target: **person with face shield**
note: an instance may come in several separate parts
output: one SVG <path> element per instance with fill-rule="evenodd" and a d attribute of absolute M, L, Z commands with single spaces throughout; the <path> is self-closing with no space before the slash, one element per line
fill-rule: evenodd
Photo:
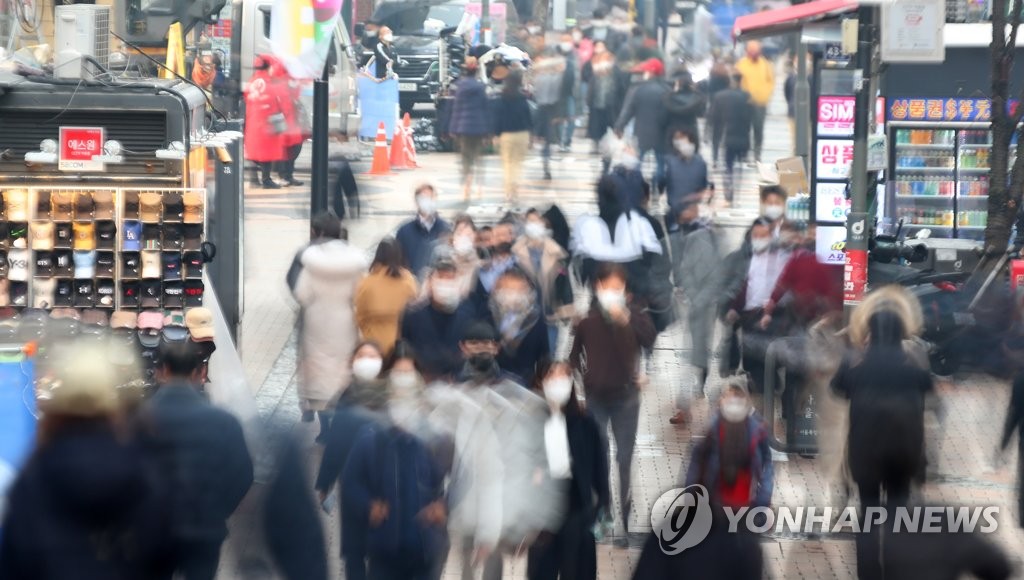
<path fill-rule="evenodd" d="M 437 214 L 437 191 L 431 184 L 422 184 L 415 189 L 415 199 L 417 212 L 414 218 L 401 225 L 394 236 L 401 247 L 406 266 L 419 280 L 423 279 L 430 261 L 435 244 L 441 236 L 451 231 L 451 225 Z"/>
<path fill-rule="evenodd" d="M 459 344 L 462 334 L 471 322 L 480 318 L 480 313 L 470 301 L 464 300 L 457 278 L 457 268 L 450 258 L 438 258 L 425 284 L 426 292 L 424 297 L 407 307 L 402 317 L 400 338 L 407 342 L 419 355 L 424 375 L 429 381 L 454 375 L 463 365 Z"/>
<path fill-rule="evenodd" d="M 685 476 L 685 485 L 701 484 L 708 490 L 713 508 L 770 507 L 774 485 L 774 472 L 767 428 L 763 419 L 753 410 L 747 386 L 747 377 L 734 375 L 728 379 L 723 387 L 717 411 L 705 436 L 695 448 Z"/>
<path fill-rule="evenodd" d="M 761 323 L 769 300 L 783 269 L 788 261 L 790 252 L 776 246 L 773 241 L 769 224 L 759 219 L 751 229 L 751 247 L 752 253 L 744 283 L 730 305 L 725 317 L 726 325 L 732 325 L 738 322 L 742 330 L 742 366 L 752 377 L 752 390 L 756 393 L 761 394 L 764 378 L 764 362 L 768 345 L 778 333 L 779 329 L 775 324 L 762 328 Z"/>
<path fill-rule="evenodd" d="M 503 273 L 498 279 L 490 298 L 490 312 L 499 332 L 501 349 L 496 360 L 504 370 L 519 377 L 524 385 L 532 384 L 538 363 L 550 356 L 550 351 L 548 327 L 531 281 L 523 271 L 517 268 L 512 268 Z"/>
<path fill-rule="evenodd" d="M 673 153 L 667 157 L 666 168 L 666 196 L 670 208 L 689 202 L 702 202 L 709 185 L 707 164 L 698 151 L 699 143 L 696 132 L 688 128 L 679 128 L 672 133 L 672 143 Z M 676 219 L 667 219 L 666 222 L 670 232 L 675 230 Z"/>
<path fill-rule="evenodd" d="M 527 578 L 533 580 L 561 578 L 566 579 L 592 580 L 596 578 L 596 546 L 593 528 L 595 523 L 606 514 L 610 506 L 609 472 L 608 459 L 596 421 L 580 404 L 574 388 L 572 369 L 566 361 L 542 364 L 532 384 L 534 390 L 543 395 L 549 409 L 544 426 L 545 457 L 547 465 L 542 476 L 567 489 L 564 497 L 566 501 L 559 511 L 565 514 L 558 526 L 541 533 L 530 547 L 527 568 Z"/>
<path fill-rule="evenodd" d="M 527 210 L 524 232 L 513 245 L 512 252 L 517 264 L 531 279 L 540 292 L 540 306 L 548 327 L 550 354 L 553 355 L 558 344 L 560 328 L 576 314 L 572 289 L 567 270 L 568 253 L 552 239 L 546 220 L 536 209 Z"/>
<path fill-rule="evenodd" d="M 541 530 L 551 529 L 552 522 L 559 515 L 553 508 L 560 503 L 551 482 L 537 476 L 544 470 L 544 450 L 543 425 L 545 405 L 543 399 L 523 386 L 518 378 L 506 372 L 497 362 L 500 349 L 500 338 L 494 327 L 485 322 L 478 322 L 467 328 L 460 346 L 466 363 L 458 378 L 458 388 L 481 408 L 483 417 L 491 423 L 496 436 L 504 475 L 501 486 L 501 506 L 495 513 L 500 513 L 501 529 L 497 545 L 487 554 L 471 555 L 476 544 L 467 541 L 463 546 L 463 562 L 471 564 L 468 571 L 472 574 L 473 562 L 484 561 L 484 579 L 501 579 L 504 554 L 515 553 Z M 467 578 L 465 566 L 462 577 Z"/>
<path fill-rule="evenodd" d="M 573 368 L 582 374 L 588 408 L 597 420 L 600 432 L 607 444 L 607 428 L 611 425 L 616 445 L 616 462 L 618 469 L 622 530 L 627 533 L 632 504 L 630 497 L 631 465 L 640 409 L 640 387 L 637 376 L 642 349 L 652 347 L 657 333 L 651 318 L 634 303 L 630 303 L 626 293 L 627 275 L 622 266 L 615 264 L 602 264 L 596 273 L 594 285 L 594 298 L 589 314 L 577 324 L 569 359 Z M 616 539 L 619 546 L 625 543 L 626 538 L 624 534 Z"/>
<path fill-rule="evenodd" d="M 364 341 L 355 349 L 351 360 L 352 382 L 339 398 L 330 429 L 325 438 L 325 446 L 315 486 L 322 504 L 334 488 L 335 483 L 340 483 L 346 464 L 359 437 L 366 428 L 382 428 L 387 422 L 388 389 L 381 376 L 383 357 L 380 347 L 370 341 Z M 344 561 L 346 578 L 358 580 L 367 578 L 366 565 L 368 532 L 366 523 L 358 511 L 345 509 L 341 514 L 341 557 Z"/>

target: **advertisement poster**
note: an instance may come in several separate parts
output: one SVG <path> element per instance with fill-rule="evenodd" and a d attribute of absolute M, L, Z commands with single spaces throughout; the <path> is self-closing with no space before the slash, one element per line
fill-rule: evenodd
<path fill-rule="evenodd" d="M 846 183 L 828 183 L 820 182 L 815 184 L 816 214 L 815 219 L 820 222 L 834 222 L 841 223 L 845 222 L 846 216 L 850 210 L 851 202 L 845 197 Z"/>
<path fill-rule="evenodd" d="M 818 140 L 817 145 L 817 152 L 816 156 L 817 166 L 817 177 L 821 179 L 848 179 L 853 159 L 853 140 L 845 139 L 839 140 Z"/>
<path fill-rule="evenodd" d="M 845 224 L 841 225 L 818 226 L 816 230 L 816 253 L 820 262 L 825 264 L 834 265 L 845 265 L 846 261 L 844 250 L 847 232 Z"/>
<path fill-rule="evenodd" d="M 852 137 L 854 132 L 855 96 L 822 96 L 818 98 L 817 136 L 836 137 Z M 885 100 L 882 96 L 876 100 L 875 118 L 877 134 L 884 134 L 884 122 L 886 117 Z"/>

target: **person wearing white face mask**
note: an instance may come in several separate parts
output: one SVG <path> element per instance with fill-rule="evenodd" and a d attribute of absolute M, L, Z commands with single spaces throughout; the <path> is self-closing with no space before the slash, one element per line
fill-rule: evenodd
<path fill-rule="evenodd" d="M 544 429 L 546 468 L 542 476 L 568 488 L 562 510 L 566 514 L 557 528 L 545 531 L 530 547 L 527 566 L 527 578 L 574 578 L 585 580 L 596 578 L 596 547 L 593 528 L 598 519 L 606 515 L 610 505 L 609 466 L 597 423 L 580 405 L 573 386 L 572 369 L 567 362 L 556 362 L 540 366 L 532 389 L 543 395 L 549 410 Z"/>
<path fill-rule="evenodd" d="M 772 233 L 774 237 L 778 238 L 780 234 L 782 225 L 785 220 L 785 206 L 787 197 L 785 191 L 779 186 L 767 186 L 762 188 L 760 194 L 762 209 L 762 215 L 772 222 Z"/>
<path fill-rule="evenodd" d="M 517 267 L 506 271 L 498 278 L 490 299 L 490 311 L 500 335 L 500 351 L 496 359 L 502 369 L 521 378 L 525 384 L 529 384 L 533 379 L 537 363 L 550 356 L 549 337 L 548 328 L 531 282 L 527 275 Z"/>
<path fill-rule="evenodd" d="M 430 380 L 452 376 L 462 368 L 462 355 L 458 345 L 465 328 L 481 314 L 470 302 L 464 299 L 457 277 L 457 267 L 450 258 L 440 257 L 435 262 L 432 272 L 426 282 L 427 291 L 425 297 L 406 308 L 403 314 L 400 330 L 400 338 L 408 342 L 419 355 L 425 377 Z"/>
<path fill-rule="evenodd" d="M 560 328 L 575 315 L 576 310 L 574 304 L 571 285 L 566 271 L 568 256 L 564 249 L 551 238 L 544 218 L 536 209 L 532 208 L 526 212 L 524 234 L 513 244 L 512 253 L 517 265 L 528 275 L 539 290 L 542 311 L 547 323 L 549 335 L 549 344 L 552 356 L 557 347 Z"/>
<path fill-rule="evenodd" d="M 387 421 L 386 409 L 388 394 L 384 381 L 379 378 L 383 361 L 381 349 L 372 342 L 363 342 L 356 348 L 352 357 L 353 382 L 339 398 L 329 430 L 322 440 L 325 446 L 315 485 L 322 503 L 340 481 L 351 451 L 360 433 L 367 427 L 383 427 Z M 366 578 L 366 544 L 369 530 L 363 521 L 359 519 L 354 511 L 343 509 L 341 516 L 342 556 L 345 562 L 346 578 Z"/>
<path fill-rule="evenodd" d="M 375 45 L 374 50 L 374 70 L 375 78 L 380 79 L 385 79 L 390 77 L 396 75 L 394 68 L 405 63 L 399 57 L 393 46 L 394 36 L 390 28 L 385 25 L 378 30 L 378 41 Z"/>
<path fill-rule="evenodd" d="M 751 229 L 750 243 L 752 252 L 744 283 L 739 292 L 729 305 L 725 320 L 728 325 L 739 323 L 743 330 L 742 360 L 744 369 L 752 376 L 752 390 L 760 394 L 764 379 L 764 359 L 768 344 L 780 330 L 774 324 L 762 328 L 762 322 L 773 291 L 790 257 L 790 252 L 777 247 L 773 240 L 770 222 L 760 217 Z"/>
<path fill-rule="evenodd" d="M 415 189 L 416 216 L 404 224 L 396 231 L 395 237 L 401 247 L 406 266 L 418 279 L 422 280 L 425 274 L 433 253 L 435 243 L 442 235 L 451 231 L 451 225 L 437 214 L 437 192 L 431 184 L 422 184 Z"/>
<path fill-rule="evenodd" d="M 752 409 L 745 376 L 733 376 L 724 385 L 717 412 L 706 435 L 694 449 L 692 459 L 686 472 L 685 485 L 702 484 L 708 491 L 714 509 L 725 507 L 734 508 L 770 507 L 774 484 L 774 472 L 766 424 Z"/>
<path fill-rule="evenodd" d="M 573 368 L 582 373 L 588 408 L 597 420 L 602 437 L 606 437 L 606 430 L 611 424 L 616 444 L 616 463 L 618 467 L 622 530 L 627 531 L 631 511 L 630 488 L 631 464 L 640 410 L 640 386 L 637 380 L 641 349 L 653 347 L 657 332 L 649 315 L 627 300 L 626 291 L 627 274 L 625 270 L 618 264 L 602 264 L 597 270 L 594 287 L 595 298 L 588 316 L 577 325 L 569 360 Z M 624 545 L 626 538 L 623 534 L 616 539 L 617 545 Z"/>
<path fill-rule="evenodd" d="M 695 132 L 687 128 L 683 128 L 675 131 L 672 136 L 673 154 L 669 156 L 666 165 L 666 194 L 669 207 L 675 207 L 687 202 L 702 202 L 708 189 L 708 172 L 706 162 L 698 151 L 698 140 Z M 671 216 L 666 221 L 670 232 L 675 231 L 675 216 Z"/>

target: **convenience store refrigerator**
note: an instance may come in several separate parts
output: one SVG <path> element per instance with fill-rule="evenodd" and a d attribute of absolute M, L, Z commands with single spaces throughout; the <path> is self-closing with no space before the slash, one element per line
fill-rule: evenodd
<path fill-rule="evenodd" d="M 937 124 L 930 126 L 892 123 L 890 130 L 891 179 L 887 191 L 887 215 L 895 223 L 902 218 L 907 237 L 914 237 L 921 230 L 927 228 L 932 238 L 954 238 L 982 240 L 987 219 L 987 204 L 989 184 L 989 158 L 991 150 L 991 132 L 975 124 Z"/>

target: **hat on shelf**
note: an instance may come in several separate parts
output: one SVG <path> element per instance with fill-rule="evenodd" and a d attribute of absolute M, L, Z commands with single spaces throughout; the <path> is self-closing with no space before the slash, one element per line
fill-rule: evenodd
<path fill-rule="evenodd" d="M 43 219 L 50 219 L 51 209 L 51 196 L 49 191 L 40 190 L 36 192 L 36 205 L 37 209 L 35 219 L 45 220 Z"/>
<path fill-rule="evenodd" d="M 28 286 L 26 282 L 11 280 L 9 292 L 11 306 L 23 307 L 28 305 Z"/>
<path fill-rule="evenodd" d="M 143 280 L 140 285 L 140 303 L 143 308 L 157 308 L 161 306 L 162 292 L 160 280 Z"/>
<path fill-rule="evenodd" d="M 9 227 L 9 232 L 10 246 L 14 248 L 27 248 L 28 223 L 24 222 L 10 222 Z"/>
<path fill-rule="evenodd" d="M 9 250 L 7 254 L 8 270 L 7 277 L 13 281 L 27 281 L 29 278 L 29 258 L 30 260 L 29 250 L 15 248 Z"/>
<path fill-rule="evenodd" d="M 185 224 L 183 228 L 183 234 L 184 238 L 183 245 L 183 249 L 188 250 L 199 250 L 201 246 L 203 235 L 203 224 Z"/>
<path fill-rule="evenodd" d="M 160 224 L 152 223 L 144 223 L 142 231 L 142 240 L 143 248 L 147 250 L 157 250 L 161 249 L 161 239 L 162 229 Z"/>
<path fill-rule="evenodd" d="M 145 279 L 157 279 L 161 278 L 161 268 L 162 270 L 161 253 L 158 251 L 147 251 L 141 252 L 141 277 Z"/>
<path fill-rule="evenodd" d="M 122 281 L 121 286 L 122 301 L 121 303 L 122 307 L 131 308 L 135 308 L 139 306 L 140 302 L 140 288 L 138 282 Z"/>
<path fill-rule="evenodd" d="M 178 250 L 182 249 L 183 245 L 183 228 L 182 224 L 176 223 L 165 223 L 162 227 L 162 248 Z"/>
<path fill-rule="evenodd" d="M 113 277 L 115 272 L 115 256 L 113 252 L 101 251 L 103 252 L 97 252 L 96 265 L 96 275 L 100 277 Z"/>
<path fill-rule="evenodd" d="M 50 313 L 50 317 L 54 319 L 69 319 L 79 320 L 81 317 L 78 311 L 72 308 L 60 307 L 56 307 Z"/>
<path fill-rule="evenodd" d="M 92 194 L 89 192 L 78 192 L 75 197 L 75 219 L 80 220 L 92 220 L 95 207 L 95 203 Z"/>
<path fill-rule="evenodd" d="M 161 221 L 162 201 L 162 197 L 159 193 L 151 192 L 145 192 L 140 195 L 140 220 L 149 223 L 157 223 Z"/>
<path fill-rule="evenodd" d="M 37 250 L 52 250 L 54 247 L 54 232 L 55 230 L 54 223 L 49 221 L 39 221 L 30 223 L 31 237 L 31 248 Z"/>
<path fill-rule="evenodd" d="M 77 279 L 90 279 L 94 277 L 95 273 L 96 251 L 82 251 L 76 250 L 73 255 L 74 265 L 74 277 Z"/>
<path fill-rule="evenodd" d="M 74 237 L 73 246 L 75 250 L 92 250 L 96 249 L 95 223 L 91 222 L 76 221 L 73 225 Z"/>
<path fill-rule="evenodd" d="M 74 271 L 73 252 L 70 250 L 58 250 L 53 252 L 54 272 L 54 276 L 72 276 Z"/>
<path fill-rule="evenodd" d="M 205 289 L 205 283 L 201 280 L 187 280 L 184 287 L 185 299 L 185 307 L 198 307 L 203 305 L 203 297 Z"/>
<path fill-rule="evenodd" d="M 98 279 L 96 285 L 97 305 L 104 308 L 110 308 L 114 307 L 115 281 L 112 279 Z"/>
<path fill-rule="evenodd" d="M 122 230 L 123 238 L 122 249 L 125 251 L 138 251 L 142 249 L 142 233 L 143 227 L 142 223 L 136 220 L 124 220 Z"/>
<path fill-rule="evenodd" d="M 184 209 L 184 205 L 182 195 L 177 192 L 167 192 L 163 194 L 163 221 L 168 222 L 181 222 L 183 217 Z"/>
<path fill-rule="evenodd" d="M 190 309 L 186 314 L 186 324 L 194 340 L 200 341 L 205 340 L 210 340 L 214 338 L 214 321 L 212 311 L 206 308 L 199 307 Z"/>
<path fill-rule="evenodd" d="M 204 264 L 201 252 L 193 251 L 183 253 L 183 262 L 186 278 L 201 278 L 203 273 L 203 266 Z"/>
<path fill-rule="evenodd" d="M 138 314 L 134 312 L 122 310 L 118 310 L 112 313 L 110 321 L 110 327 L 113 329 L 135 329 L 137 326 Z"/>
<path fill-rule="evenodd" d="M 95 219 L 100 220 L 113 220 L 115 217 L 115 210 L 113 192 L 105 190 L 103 191 L 96 191 L 93 195 L 95 206 L 94 211 Z"/>
<path fill-rule="evenodd" d="M 140 254 L 136 252 L 127 252 L 122 254 L 122 278 L 129 279 L 135 279 L 139 277 L 140 271 Z"/>
<path fill-rule="evenodd" d="M 10 304 L 10 298 L 9 294 L 10 290 L 10 281 L 6 278 L 0 278 L 0 307 L 7 308 Z"/>
<path fill-rule="evenodd" d="M 73 212 L 73 196 L 71 192 L 67 191 L 56 191 L 51 193 L 52 219 L 56 221 L 71 221 Z"/>
<path fill-rule="evenodd" d="M 166 308 L 184 308 L 184 289 L 181 281 L 166 281 L 163 285 L 163 303 Z"/>
<path fill-rule="evenodd" d="M 139 219 L 140 205 L 139 193 L 136 191 L 122 191 L 124 211 L 123 214 L 124 219 Z"/>
<path fill-rule="evenodd" d="M 33 298 L 33 307 L 38 308 L 48 309 L 55 306 L 55 294 L 56 280 L 51 278 L 35 279 L 32 286 Z"/>
<path fill-rule="evenodd" d="M 67 222 L 54 222 L 55 243 L 55 247 L 69 249 L 73 247 L 73 240 L 74 240 L 72 223 Z"/>
<path fill-rule="evenodd" d="M 115 249 L 116 235 L 116 223 L 111 220 L 97 221 L 96 228 L 97 248 L 111 250 Z"/>
<path fill-rule="evenodd" d="M 177 253 L 163 252 L 161 255 L 163 272 L 162 279 L 166 281 L 174 281 L 181 280 L 182 260 L 181 254 Z"/>
<path fill-rule="evenodd" d="M 54 272 L 53 253 L 48 251 L 38 251 L 34 253 L 35 269 L 35 277 L 48 277 L 52 276 Z"/>
<path fill-rule="evenodd" d="M 4 201 L 6 208 L 6 216 L 8 221 L 16 222 L 21 221 L 27 221 L 29 213 L 28 208 L 28 192 L 23 189 L 10 189 L 3 192 Z"/>
<path fill-rule="evenodd" d="M 95 288 L 92 279 L 76 279 L 74 283 L 75 292 L 74 301 L 74 307 L 91 307 L 93 304 Z"/>
<path fill-rule="evenodd" d="M 184 210 L 183 221 L 186 223 L 198 224 L 203 223 L 203 216 L 204 196 L 201 192 L 189 191 L 183 195 Z"/>
<path fill-rule="evenodd" d="M 108 326 L 109 323 L 107 313 L 99 309 L 91 308 L 82 311 L 81 316 L 81 323 L 100 326 Z"/>
<path fill-rule="evenodd" d="M 65 307 L 65 309 L 75 312 L 71 307 L 73 305 L 74 291 L 74 281 L 70 279 L 57 279 L 54 302 L 55 306 L 60 307 Z"/>

